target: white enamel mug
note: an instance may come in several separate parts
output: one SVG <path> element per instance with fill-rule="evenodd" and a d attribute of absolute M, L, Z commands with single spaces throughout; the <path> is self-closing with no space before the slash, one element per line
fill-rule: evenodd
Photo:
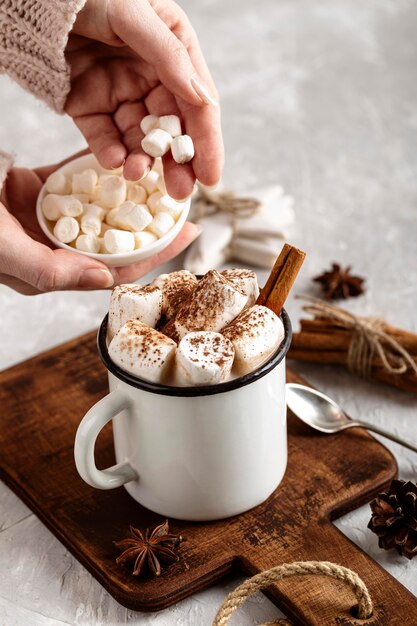
<path fill-rule="evenodd" d="M 285 356 L 291 340 L 291 324 L 284 309 L 281 314 L 285 329 L 285 337 L 280 347 L 267 363 L 249 374 L 218 385 L 199 387 L 173 387 L 144 381 L 126 373 L 111 361 L 106 346 L 107 315 L 102 324 L 98 336 L 99 353 L 108 370 L 110 393 L 91 408 L 80 423 L 75 440 L 75 460 L 78 472 L 89 485 L 101 489 L 110 489 L 124 485 L 129 494 L 140 504 L 161 515 L 184 520 L 206 521 L 224 518 L 244 512 L 265 501 L 278 486 L 283 477 L 287 462 L 287 441 L 285 387 Z M 112 419 L 116 465 L 106 470 L 100 470 L 95 466 L 94 449 L 96 440 L 101 430 Z"/>

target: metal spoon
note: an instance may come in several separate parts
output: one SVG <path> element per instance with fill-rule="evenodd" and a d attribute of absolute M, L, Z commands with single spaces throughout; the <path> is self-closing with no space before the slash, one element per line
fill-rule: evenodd
<path fill-rule="evenodd" d="M 324 394 L 316 390 L 303 385 L 291 383 L 286 383 L 286 401 L 289 408 L 298 418 L 313 428 L 325 433 L 335 433 L 353 427 L 361 427 L 379 434 L 416 452 L 417 452 L 417 447 L 400 438 L 395 435 L 367 422 L 350 419 L 336 403 Z"/>

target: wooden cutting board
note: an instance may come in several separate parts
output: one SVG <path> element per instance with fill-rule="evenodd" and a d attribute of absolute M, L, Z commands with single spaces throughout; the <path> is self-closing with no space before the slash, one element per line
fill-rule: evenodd
<path fill-rule="evenodd" d="M 296 560 L 329 560 L 353 569 L 362 577 L 369 589 L 375 605 L 373 617 L 365 622 L 371 626 L 401 626 L 417 624 L 417 599 L 336 529 L 330 521 L 368 501 L 396 475 L 396 462 L 388 450 L 359 428 L 333 436 L 317 435 L 289 414 L 289 464 L 284 480 L 268 501 L 248 513 L 225 520 L 207 523 L 170 521 L 171 530 L 186 538 L 180 549 L 180 561 L 164 570 L 160 578 L 136 579 L 114 563 L 118 552 L 111 541 L 126 536 L 129 524 L 143 528 L 161 523 L 161 517 L 141 507 L 121 488 L 110 491 L 95 490 L 83 482 L 76 471 L 73 459 L 73 444 L 77 425 L 89 407 L 107 393 L 107 375 L 96 353 L 95 333 L 91 333 L 0 373 L 0 401 L 2 420 L 0 433 L 1 477 L 118 602 L 129 608 L 140 611 L 155 611 L 169 606 L 218 580 L 229 571 L 252 574 L 279 564 Z M 287 580 L 271 586 L 265 593 L 297 624 L 318 626 L 364 624 L 349 613 L 356 599 L 344 584 L 323 576 L 306 576 Z M 114 464 L 111 427 L 106 427 L 99 440 L 97 454 L 99 467 Z M 288 369 L 288 381 L 304 382 Z"/>

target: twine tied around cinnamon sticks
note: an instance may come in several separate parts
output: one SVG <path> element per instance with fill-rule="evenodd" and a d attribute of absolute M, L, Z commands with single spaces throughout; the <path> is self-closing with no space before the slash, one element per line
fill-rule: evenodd
<path fill-rule="evenodd" d="M 244 582 L 228 595 L 218 612 L 212 626 L 227 626 L 235 610 L 251 595 L 263 588 L 267 587 L 272 583 L 292 576 L 307 575 L 327 575 L 348 584 L 356 596 L 358 602 L 357 615 L 358 619 L 366 619 L 372 616 L 373 608 L 372 600 L 365 584 L 356 572 L 331 562 L 323 561 L 301 561 L 277 566 L 256 575 Z M 285 618 L 267 622 L 262 626 L 291 626 L 291 622 Z"/>
<path fill-rule="evenodd" d="M 261 205 L 260 201 L 254 198 L 248 197 L 238 197 L 234 192 L 227 190 L 219 192 L 211 192 L 201 188 L 193 201 L 193 206 L 196 213 L 196 217 L 197 221 L 203 217 L 223 212 L 231 216 L 232 235 L 229 245 L 230 250 L 233 251 L 238 233 L 237 222 L 240 219 L 246 219 L 251 217 L 257 213 Z"/>
<path fill-rule="evenodd" d="M 216 213 L 223 212 L 230 214 L 236 218 L 247 218 L 251 217 L 257 213 L 261 205 L 260 201 L 254 198 L 248 197 L 238 197 L 234 192 L 227 190 L 219 192 L 211 192 L 204 189 L 200 188 L 194 200 L 194 206 L 196 210 L 198 218 Z"/>
<path fill-rule="evenodd" d="M 375 356 L 378 356 L 384 369 L 391 375 L 402 375 L 410 368 L 417 376 L 417 364 L 407 350 L 392 336 L 385 329 L 386 325 L 384 321 L 375 317 L 360 317 L 315 298 L 302 296 L 302 298 L 311 302 L 304 306 L 303 310 L 314 315 L 316 319 L 320 319 L 330 322 L 336 326 L 352 331 L 347 356 L 347 365 L 349 370 L 367 378 L 371 373 Z"/>

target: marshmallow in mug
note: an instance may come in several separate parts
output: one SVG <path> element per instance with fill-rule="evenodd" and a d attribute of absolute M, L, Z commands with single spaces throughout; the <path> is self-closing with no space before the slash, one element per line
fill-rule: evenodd
<path fill-rule="evenodd" d="M 162 314 L 169 320 L 174 316 L 180 307 L 191 295 L 198 283 L 196 276 L 187 270 L 181 270 L 173 272 L 159 275 L 151 284 L 158 287 L 162 293 Z"/>
<path fill-rule="evenodd" d="M 285 331 L 281 319 L 271 310 L 264 306 L 256 305 L 242 311 L 238 317 L 222 330 L 222 334 L 233 343 L 235 354 L 235 366 L 241 376 L 255 369 L 265 361 L 277 348 L 284 338 Z"/>
<path fill-rule="evenodd" d="M 210 270 L 201 279 L 189 298 L 181 307 L 175 317 L 174 322 L 175 331 L 180 339 L 189 332 L 204 330 L 219 332 L 241 312 L 248 298 L 243 292 L 215 270 Z"/>
<path fill-rule="evenodd" d="M 109 308 L 108 335 L 109 339 L 112 339 L 126 322 L 133 319 L 138 320 L 150 327 L 154 328 L 161 316 L 162 311 L 163 295 L 161 290 L 158 286 L 152 285 L 122 284 L 115 287 L 112 292 Z"/>
<path fill-rule="evenodd" d="M 137 320 L 129 320 L 119 331 L 110 343 L 109 350 L 110 358 L 120 367 L 141 378 L 157 383 L 163 382 L 170 373 L 171 366 L 175 358 L 176 346 L 175 342 L 158 331 Z"/>
<path fill-rule="evenodd" d="M 198 331 L 189 333 L 183 337 L 178 346 L 176 353 L 176 367 L 175 376 L 176 384 L 180 386 L 192 386 L 217 384 L 226 381 L 231 372 L 234 359 L 234 347 L 230 340 L 219 333 L 208 331 Z"/>
<path fill-rule="evenodd" d="M 164 368 L 164 380 L 166 384 L 185 386 L 218 384 L 232 377 L 244 375 L 260 366 L 279 348 L 285 334 L 282 320 L 271 309 L 252 303 L 258 288 L 255 274 L 249 270 L 226 270 L 229 279 L 212 269 L 198 282 L 195 276 L 185 269 L 171 274 L 163 274 L 156 278 L 151 286 L 127 285 L 116 287 L 111 298 L 109 316 L 109 339 L 113 337 L 111 347 L 121 331 L 126 344 L 130 332 L 125 323 L 130 319 L 137 319 L 143 323 L 148 316 L 149 323 L 144 328 L 158 327 L 163 337 L 168 337 L 176 344 L 175 359 L 170 366 L 171 373 L 168 377 L 168 368 Z M 130 351 L 131 361 L 118 358 L 117 363 L 123 369 L 134 374 L 146 378 L 148 372 L 136 362 L 135 352 Z M 232 278 L 246 288 L 246 292 L 232 284 Z M 147 332 L 141 327 L 135 327 L 136 336 Z M 153 382 L 161 382 L 162 378 L 151 373 Z M 143 354 L 138 353 L 137 357 L 142 364 Z M 168 323 L 161 327 L 163 319 L 168 319 Z M 118 338 L 116 344 L 120 352 L 120 343 Z"/>
<path fill-rule="evenodd" d="M 187 204 L 176 201 L 166 193 L 162 165 L 160 159 L 155 161 L 154 167 L 141 181 L 128 184 L 122 175 L 122 170 L 98 175 L 94 169 L 90 168 L 75 174 L 70 177 L 61 172 L 55 172 L 49 176 L 45 184 L 46 194 L 42 202 L 42 211 L 47 220 L 53 223 L 51 227 L 56 238 L 60 241 L 85 252 L 110 254 L 125 253 L 150 245 L 171 230 Z M 176 132 L 174 128 L 175 124 L 171 121 L 171 131 Z M 62 220 L 63 216 L 74 220 Z"/>

